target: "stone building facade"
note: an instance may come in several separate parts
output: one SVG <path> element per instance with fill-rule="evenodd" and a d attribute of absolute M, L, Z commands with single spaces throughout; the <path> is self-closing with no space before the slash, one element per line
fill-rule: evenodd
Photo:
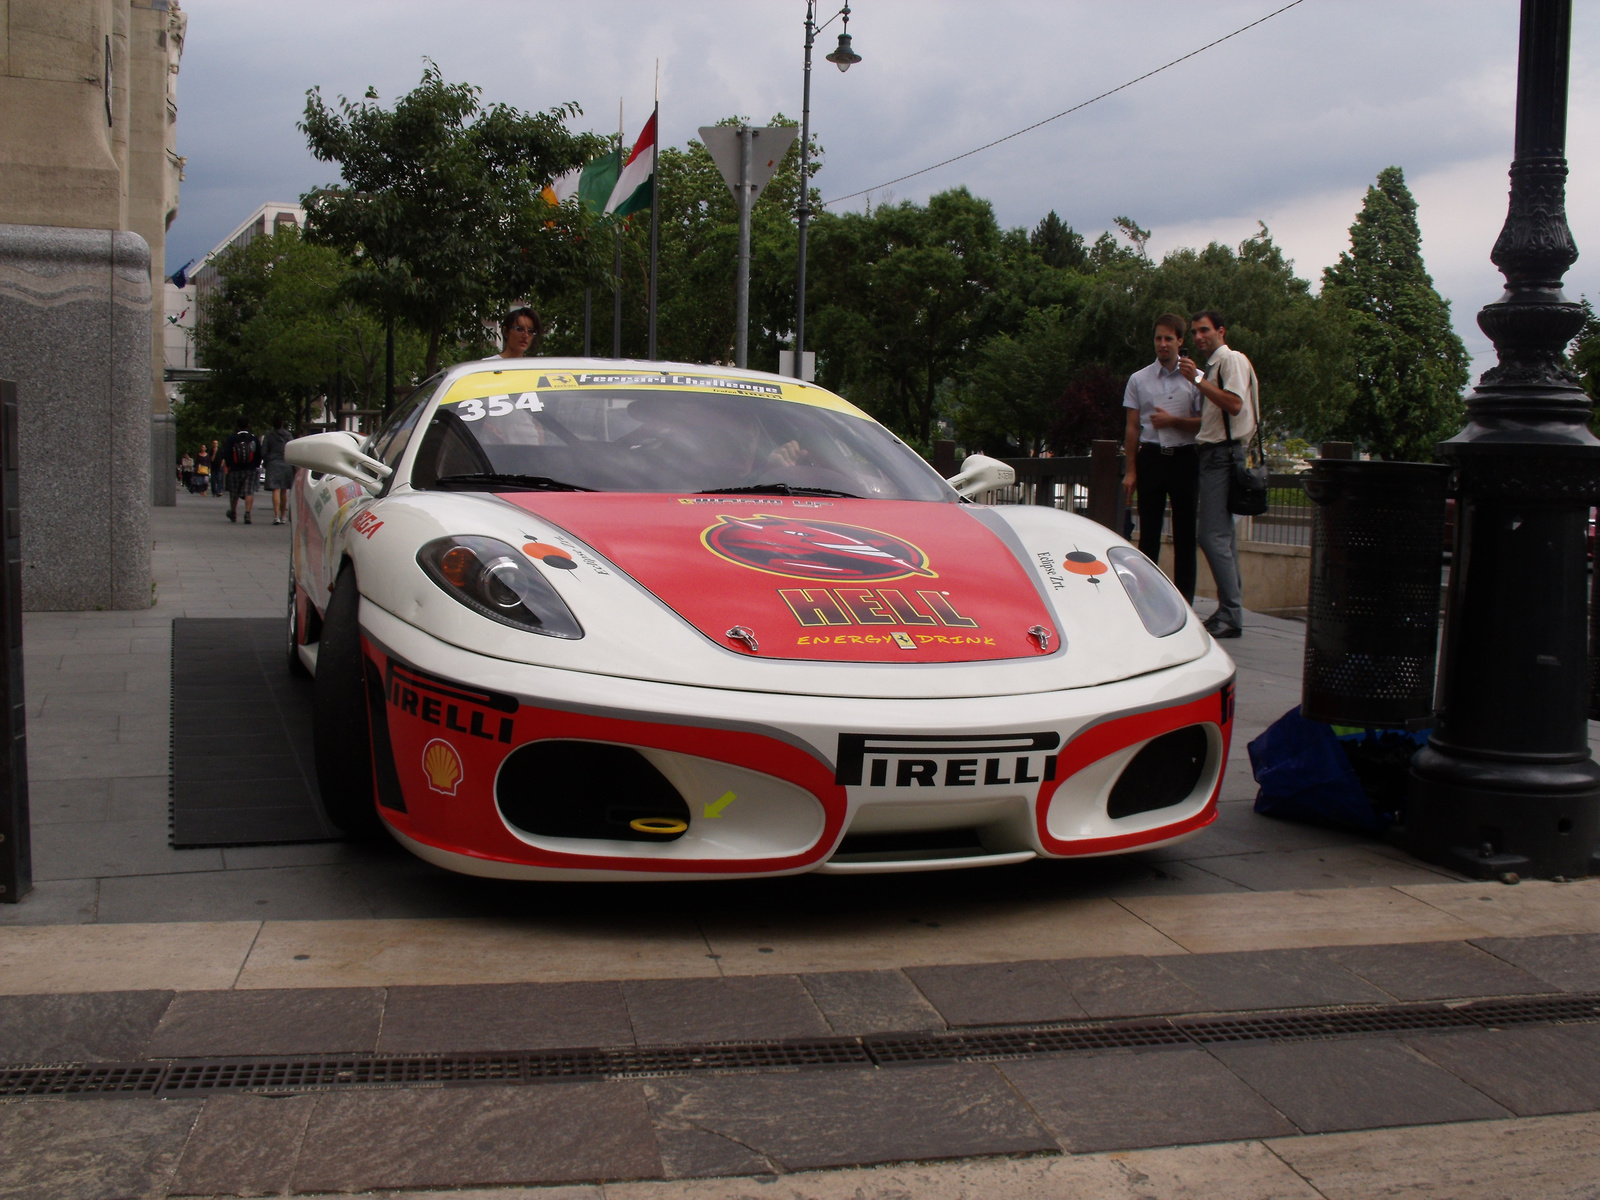
<path fill-rule="evenodd" d="M 176 213 L 183 161 L 176 153 L 176 79 L 188 19 L 174 0 L 0 0 L 0 296 L 0 376 L 18 382 L 24 607 L 31 609 L 139 608 L 151 603 L 149 505 L 174 502 L 175 433 L 162 372 L 165 321 L 160 296 L 166 231 Z"/>

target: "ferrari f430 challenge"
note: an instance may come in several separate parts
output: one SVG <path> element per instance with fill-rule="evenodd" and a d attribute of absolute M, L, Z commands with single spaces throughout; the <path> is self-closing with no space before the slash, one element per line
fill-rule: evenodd
<path fill-rule="evenodd" d="M 1129 852 L 1179 840 L 1212 822 L 1231 731 L 1234 666 L 1154 564 L 1104 526 L 1048 507 L 974 503 L 1013 476 L 1004 463 L 975 456 L 948 482 L 884 427 L 830 391 L 783 376 L 669 363 L 497 358 L 455 366 L 420 386 L 370 438 L 337 431 L 295 439 L 287 650 L 291 669 L 314 672 L 316 767 L 328 814 L 352 835 L 386 830 L 421 858 L 466 874 L 525 879 L 657 879 L 942 869 Z"/>

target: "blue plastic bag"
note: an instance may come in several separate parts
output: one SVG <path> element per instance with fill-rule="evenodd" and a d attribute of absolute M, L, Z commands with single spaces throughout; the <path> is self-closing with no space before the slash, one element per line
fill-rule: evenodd
<path fill-rule="evenodd" d="M 1303 718 L 1297 705 L 1248 744 L 1253 775 L 1260 788 L 1253 811 L 1277 818 L 1333 825 L 1381 834 L 1391 821 L 1391 814 L 1378 811 L 1366 793 L 1343 745 L 1331 726 Z"/>

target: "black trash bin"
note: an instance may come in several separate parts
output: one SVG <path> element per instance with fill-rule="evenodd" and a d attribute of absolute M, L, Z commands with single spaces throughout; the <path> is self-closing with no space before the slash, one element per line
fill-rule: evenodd
<path fill-rule="evenodd" d="M 1302 691 L 1302 714 L 1309 719 L 1340 725 L 1421 729 L 1432 725 L 1447 488 L 1451 468 L 1432 464 L 1318 459 L 1304 485 L 1314 503 L 1310 582 Z"/>

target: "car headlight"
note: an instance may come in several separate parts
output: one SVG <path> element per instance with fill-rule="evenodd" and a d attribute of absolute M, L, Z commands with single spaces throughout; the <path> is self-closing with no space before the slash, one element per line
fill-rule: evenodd
<path fill-rule="evenodd" d="M 456 536 L 436 539 L 424 545 L 416 557 L 423 570 L 450 595 L 479 614 L 524 631 L 573 640 L 584 637 L 583 628 L 551 584 L 513 547 L 490 537 Z"/>
<path fill-rule="evenodd" d="M 1154 637 L 1165 637 L 1183 628 L 1187 621 L 1190 609 L 1176 588 L 1150 559 L 1132 547 L 1114 547 L 1108 551 L 1107 557 L 1147 630 Z"/>

